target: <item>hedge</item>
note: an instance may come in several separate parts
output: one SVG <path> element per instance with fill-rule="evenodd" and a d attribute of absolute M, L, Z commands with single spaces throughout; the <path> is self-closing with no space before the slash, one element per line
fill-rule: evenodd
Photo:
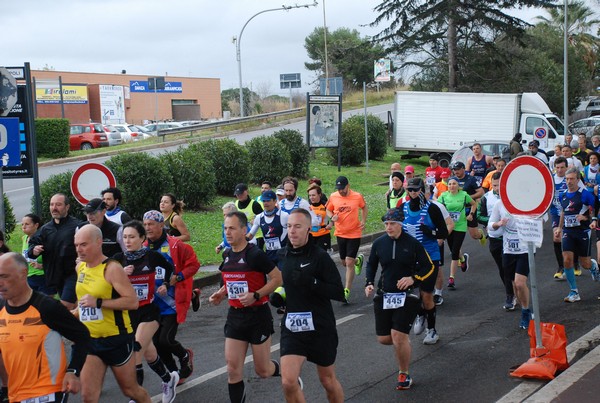
<path fill-rule="evenodd" d="M 36 143 L 38 156 L 50 158 L 63 158 L 68 156 L 70 147 L 69 142 L 70 130 L 69 121 L 66 119 L 52 119 L 40 118 L 35 120 L 35 129 Z"/>

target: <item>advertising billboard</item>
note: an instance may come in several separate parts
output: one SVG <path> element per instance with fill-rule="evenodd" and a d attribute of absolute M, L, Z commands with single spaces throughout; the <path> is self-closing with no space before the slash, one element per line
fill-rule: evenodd
<path fill-rule="evenodd" d="M 38 81 L 36 84 L 36 88 L 35 92 L 36 96 L 36 103 L 41 104 L 56 104 L 60 103 L 60 88 L 57 81 L 49 82 L 42 82 Z M 62 84 L 62 90 L 63 100 L 64 104 L 88 104 L 88 96 L 87 85 L 69 84 Z"/>
<path fill-rule="evenodd" d="M 99 92 L 101 115 L 101 123 L 106 124 L 126 123 L 125 116 L 124 95 L 123 86 L 113 85 L 99 85 Z"/>

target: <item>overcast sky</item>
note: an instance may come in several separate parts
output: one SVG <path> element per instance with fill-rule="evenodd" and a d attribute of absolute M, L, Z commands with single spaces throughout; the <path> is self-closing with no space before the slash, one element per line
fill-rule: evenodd
<path fill-rule="evenodd" d="M 18 66 L 29 60 L 33 69 L 40 69 L 47 65 L 58 71 L 76 71 L 106 73 L 119 73 L 124 69 L 130 74 L 221 78 L 221 89 L 238 88 L 238 73 L 235 48 L 231 38 L 238 36 L 244 24 L 252 15 L 263 10 L 282 6 L 312 4 L 311 0 L 292 2 L 285 0 L 57 0 L 50 1 L 22 0 L 2 8 L 0 19 L 4 40 L 1 46 L 0 65 Z M 255 17 L 244 30 L 241 44 L 243 83 L 255 89 L 266 88 L 272 93 L 286 94 L 287 90 L 279 91 L 279 73 L 302 73 L 302 92 L 310 91 L 309 84 L 316 76 L 304 69 L 304 62 L 308 61 L 303 40 L 317 27 L 323 25 L 323 3 L 329 29 L 334 30 L 340 27 L 356 28 L 363 36 L 376 34 L 381 29 L 364 27 L 376 18 L 372 8 L 380 1 L 358 0 L 319 0 L 317 7 L 268 12 Z M 542 13 L 541 9 L 516 12 L 528 21 Z"/>

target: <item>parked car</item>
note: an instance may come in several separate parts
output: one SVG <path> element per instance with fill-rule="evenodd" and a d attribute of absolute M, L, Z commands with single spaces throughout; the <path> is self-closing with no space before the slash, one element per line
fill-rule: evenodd
<path fill-rule="evenodd" d="M 174 122 L 165 122 L 156 124 L 155 123 L 146 125 L 144 126 L 152 133 L 153 137 L 157 135 L 157 127 L 159 132 L 161 130 L 176 128 L 180 128 L 183 127 L 180 123 Z"/>
<path fill-rule="evenodd" d="M 578 120 L 574 122 L 569 125 L 569 131 L 575 135 L 581 134 L 585 134 L 589 139 L 593 134 L 594 130 L 596 126 L 600 125 L 600 116 L 594 116 L 587 118 Z"/>
<path fill-rule="evenodd" d="M 503 141 L 497 141 L 495 142 L 479 142 L 482 147 L 483 154 L 490 156 L 494 156 L 497 155 L 502 156 L 509 147 L 509 142 Z M 455 162 L 459 161 L 465 163 L 474 156 L 472 149 L 474 142 L 466 144 L 454 152 L 451 159 L 450 166 Z"/>
<path fill-rule="evenodd" d="M 112 126 L 116 128 L 121 134 L 124 143 L 127 143 L 143 139 L 143 136 L 139 133 L 141 132 L 137 126 L 129 124 L 112 124 Z"/>
<path fill-rule="evenodd" d="M 130 129 L 138 132 L 138 138 L 133 141 L 145 140 L 153 137 L 152 132 L 145 127 L 144 126 L 134 125 L 130 125 Z"/>
<path fill-rule="evenodd" d="M 121 132 L 117 130 L 117 128 L 112 125 L 104 125 L 104 130 L 106 133 L 106 137 L 108 137 L 108 142 L 110 146 L 118 146 L 118 145 L 123 143 L 123 137 L 121 137 Z"/>
<path fill-rule="evenodd" d="M 84 150 L 109 146 L 109 143 L 107 135 L 102 125 L 98 123 L 87 123 L 83 124 L 70 124 L 70 133 L 69 142 L 71 151 L 80 150 Z"/>

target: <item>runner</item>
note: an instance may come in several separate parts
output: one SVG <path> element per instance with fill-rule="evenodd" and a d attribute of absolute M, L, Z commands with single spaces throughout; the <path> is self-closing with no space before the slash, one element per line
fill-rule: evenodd
<path fill-rule="evenodd" d="M 474 176 L 466 175 L 465 170 L 465 166 L 461 161 L 453 163 L 452 170 L 455 176 L 451 177 L 456 179 L 461 190 L 465 191 L 473 200 L 478 201 L 485 193 L 482 187 L 477 182 Z M 478 240 L 482 246 L 485 246 L 487 239 L 483 230 L 479 228 L 477 220 L 468 220 L 467 223 L 468 232 L 472 239 Z M 471 212 L 471 208 L 467 206 L 466 214 L 469 215 Z M 468 257 L 468 254 L 464 255 Z"/>
<path fill-rule="evenodd" d="M 122 197 L 122 193 L 118 188 L 114 187 L 109 187 L 101 192 L 102 199 L 106 205 L 107 210 L 106 212 L 106 216 L 109 220 L 118 224 L 122 225 L 126 223 L 132 219 L 126 212 L 121 209 Z"/>
<path fill-rule="evenodd" d="M 448 185 L 447 183 L 448 179 L 451 175 L 451 170 L 448 168 L 443 168 L 443 169 L 440 175 L 441 179 L 441 181 L 437 183 L 436 184 L 434 189 L 433 190 L 433 198 L 437 200 L 437 198 L 439 198 L 441 194 L 448 190 Z"/>
<path fill-rule="evenodd" d="M 419 285 L 420 295 L 422 302 L 414 327 L 414 335 L 420 335 L 425 329 L 425 321 L 427 321 L 427 331 L 422 343 L 428 345 L 437 343 L 439 336 L 435 327 L 436 321 L 436 306 L 433 298 L 433 294 L 438 273 L 441 255 L 437 239 L 444 240 L 448 237 L 448 230 L 442 213 L 437 205 L 427 200 L 424 193 L 425 183 L 419 178 L 411 178 L 407 183 L 408 200 L 399 206 L 402 210 L 405 218 L 402 224 L 402 231 L 418 240 L 426 250 L 434 266 L 433 274 Z"/>
<path fill-rule="evenodd" d="M 0 257 L 0 321 L 2 325 L 2 337 L 0 337 L 0 354 L 8 375 L 8 391 L 7 402 L 26 402 L 30 401 L 41 402 L 57 402 L 66 401 L 65 393 L 77 394 L 81 387 L 79 376 L 86 357 L 90 336 L 86 327 L 80 322 L 61 304 L 49 297 L 30 288 L 28 284 L 28 263 L 22 255 L 15 253 L 6 253 Z M 68 364 L 62 337 L 69 339 L 73 344 Z"/>
<path fill-rule="evenodd" d="M 452 176 L 448 182 L 449 189 L 438 198 L 438 201 L 445 206 L 455 224 L 453 231 L 449 234 L 447 241 L 451 252 L 452 258 L 448 283 L 448 289 L 455 290 L 455 275 L 459 264 L 460 254 L 460 249 L 464 240 L 467 228 L 467 222 L 475 219 L 477 204 L 464 190 L 460 190 L 458 180 Z M 469 267 L 469 256 L 465 252 L 461 267 L 462 272 L 466 272 Z M 466 215 L 466 205 L 470 205 L 470 212 Z"/>
<path fill-rule="evenodd" d="M 339 273 L 335 264 L 329 255 L 315 244 L 310 234 L 311 216 L 309 212 L 303 209 L 296 209 L 290 215 L 287 226 L 288 230 L 289 242 L 285 250 L 280 251 L 280 267 L 285 284 L 289 284 L 286 294 L 287 311 L 281 322 L 281 369 L 282 383 L 285 397 L 287 402 L 301 402 L 305 400 L 300 379 L 300 373 L 305 360 L 315 363 L 320 381 L 326 391 L 329 402 L 344 402 L 343 390 L 335 374 L 335 363 L 338 341 L 335 318 L 330 300 L 343 301 L 345 297 Z"/>
<path fill-rule="evenodd" d="M 382 217 L 387 234 L 380 237 L 373 242 L 370 256 L 367 264 L 365 294 L 368 298 L 375 291 L 375 296 L 373 300 L 376 332 L 378 342 L 385 345 L 393 345 L 399 369 L 396 387 L 397 390 L 409 389 L 412 383 L 412 379 L 409 374 L 409 367 L 412 349 L 408 335 L 415 319 L 420 305 L 419 296 L 412 289 L 433 275 L 434 267 L 424 247 L 415 239 L 401 230 L 404 217 L 401 209 L 391 209 Z M 375 290 L 375 279 L 379 264 L 383 268 Z"/>
<path fill-rule="evenodd" d="M 587 158 L 587 163 L 583 171 L 583 181 L 586 187 L 589 192 L 594 193 L 594 188 L 600 181 L 600 163 L 599 165 L 600 158 L 600 154 L 594 151 L 589 151 Z"/>
<path fill-rule="evenodd" d="M 272 190 L 272 183 L 269 181 L 263 181 L 261 184 L 261 194 L 254 199 L 262 205 L 262 193 L 263 193 L 267 191 Z"/>
<path fill-rule="evenodd" d="M 403 186 L 403 181 L 402 176 L 399 172 L 395 172 L 391 174 L 392 180 L 392 186 L 391 190 L 386 193 L 386 200 L 387 198 L 386 206 L 388 209 L 396 207 L 399 203 L 403 202 L 407 195 Z"/>
<path fill-rule="evenodd" d="M 521 144 L 522 138 L 522 134 L 520 133 L 516 133 L 509 145 L 510 151 L 510 158 L 511 160 L 515 158 L 516 158 L 519 153 L 523 152 L 523 148 Z"/>
<path fill-rule="evenodd" d="M 530 320 L 532 319 L 532 313 L 529 307 L 530 293 L 527 285 L 527 281 L 529 273 L 528 250 L 527 243 L 519 240 L 516 220 L 506 209 L 503 204 L 502 200 L 498 200 L 494 206 L 492 213 L 489 219 L 488 227 L 495 231 L 499 230 L 502 235 L 503 243 L 503 250 L 502 262 L 505 284 L 510 280 L 514 286 L 518 300 L 521 306 L 521 318 L 519 326 L 522 329 L 528 329 Z M 514 310 L 514 303 L 512 309 L 507 309 L 506 306 L 512 303 L 512 298 L 507 293 L 507 298 L 505 306 L 505 310 Z"/>
<path fill-rule="evenodd" d="M 553 174 L 554 188 L 554 198 L 550 208 L 550 214 L 553 232 L 553 248 L 558 266 L 556 273 L 554 275 L 554 279 L 559 280 L 565 280 L 561 233 L 558 229 L 559 228 L 561 211 L 562 209 L 560 199 L 567 189 L 567 185 L 565 175 L 568 163 L 565 157 L 559 157 L 554 161 L 555 173 Z"/>
<path fill-rule="evenodd" d="M 481 144 L 479 143 L 474 143 L 472 147 L 473 155 L 471 159 L 467 160 L 466 167 L 466 171 L 469 172 L 471 176 L 475 177 L 478 186 L 481 186 L 487 170 L 492 164 L 493 160 L 491 156 L 483 155 Z"/>
<path fill-rule="evenodd" d="M 563 156 L 562 153 L 562 149 L 563 145 L 561 144 L 556 144 L 554 148 L 554 154 L 549 160 L 549 167 L 552 173 L 555 173 L 555 163 L 556 159 Z"/>
<path fill-rule="evenodd" d="M 102 250 L 104 255 L 108 257 L 113 257 L 115 254 L 120 253 L 124 250 L 122 226 L 109 220 L 106 216 L 106 204 L 99 198 L 93 198 L 84 206 L 83 210 L 88 221 L 82 223 L 77 227 L 80 228 L 88 224 L 92 224 L 100 228 L 103 238 Z"/>
<path fill-rule="evenodd" d="M 331 229 L 332 225 L 326 212 L 326 205 L 322 203 L 322 200 L 324 195 L 320 186 L 316 184 L 311 184 L 308 189 L 308 198 L 310 202 L 310 209 L 320 220 L 319 226 L 311 226 L 311 232 L 312 238 L 315 244 L 323 249 L 328 252 L 331 248 Z"/>
<path fill-rule="evenodd" d="M 568 164 L 567 168 L 573 167 L 578 168 L 576 169 L 580 172 L 584 170 L 583 165 L 579 159 L 573 156 L 573 150 L 571 146 L 567 144 L 565 144 L 562 148 L 563 157 L 567 160 Z"/>
<path fill-rule="evenodd" d="M 511 264 L 510 271 L 506 269 L 503 263 L 503 250 L 504 246 L 503 239 L 505 220 L 495 226 L 499 228 L 492 227 L 490 220 L 494 207 L 500 200 L 499 191 L 500 173 L 496 171 L 492 177 L 492 191 L 486 193 L 479 204 L 480 214 L 478 215 L 480 223 L 488 227 L 489 241 L 489 250 L 497 266 L 499 275 L 505 291 L 506 299 L 502 309 L 509 311 L 514 311 L 516 303 L 516 298 L 513 286 L 514 278 L 514 268 Z M 508 253 L 515 252 L 512 249 Z"/>
<path fill-rule="evenodd" d="M 427 167 L 425 171 L 425 175 L 426 179 L 425 180 L 426 184 L 429 188 L 429 192 L 433 193 L 432 190 L 436 183 L 441 182 L 441 173 L 443 169 L 439 164 L 439 160 L 436 154 L 431 154 L 429 161 L 429 167 Z"/>
<path fill-rule="evenodd" d="M 168 236 L 164 227 L 163 215 L 154 209 L 145 213 L 143 217 L 143 223 L 146 234 L 148 247 L 162 254 L 168 262 L 172 264 L 175 270 L 170 279 L 165 279 L 170 285 L 167 291 L 167 295 L 155 294 L 154 303 L 159 306 L 161 313 L 158 330 L 152 339 L 160 357 L 170 372 L 179 370 L 173 356 L 177 357 L 180 363 L 179 374 L 180 378 L 179 384 L 183 383 L 193 372 L 193 351 L 185 348 L 176 340 L 178 326 L 185 322 L 190 305 L 190 301 L 192 296 L 193 278 L 200 266 L 193 248 L 188 244 L 172 236 Z"/>
<path fill-rule="evenodd" d="M 408 180 L 414 177 L 414 175 L 415 171 L 413 166 L 409 165 L 407 167 L 406 165 L 404 172 L 404 176 L 403 187 L 405 187 L 406 188 Z"/>
<path fill-rule="evenodd" d="M 276 194 L 272 190 L 268 190 L 261 195 L 264 211 L 259 214 L 255 217 L 254 223 L 246 238 L 251 241 L 260 228 L 264 238 L 266 253 L 270 260 L 277 266 L 278 264 L 278 256 L 277 252 L 285 246 L 287 242 L 287 226 L 288 214 L 280 210 L 277 206 Z"/>
<path fill-rule="evenodd" d="M 257 215 L 264 211 L 261 204 L 249 196 L 248 187 L 245 183 L 239 183 L 234 190 L 234 195 L 236 198 L 235 205 L 237 210 L 244 213 L 251 228 Z M 259 248 L 263 249 L 264 245 L 264 241 L 262 232 L 259 228 L 259 230 L 254 237 Z"/>
<path fill-rule="evenodd" d="M 108 259 L 102 253 L 102 234 L 99 228 L 91 224 L 83 227 L 75 234 L 75 244 L 80 262 L 77 268 L 76 294 L 79 302 L 78 317 L 89 330 L 91 337 L 90 349 L 81 373 L 82 397 L 85 402 L 99 402 L 106 369 L 110 367 L 123 394 L 138 403 L 147 403 L 151 401 L 147 392 L 136 382 L 135 361 L 132 357 L 134 345 L 134 336 L 130 321 L 128 310 L 138 309 L 138 302 L 135 292 L 122 267 L 118 262 Z"/>
<path fill-rule="evenodd" d="M 580 297 L 576 282 L 574 271 L 574 254 L 578 256 L 580 265 L 585 269 L 590 271 L 594 281 L 600 281 L 600 275 L 596 260 L 590 258 L 591 248 L 591 229 L 596 229 L 597 217 L 593 217 L 590 224 L 590 211 L 594 206 L 595 202 L 593 194 L 584 189 L 580 189 L 578 185 L 579 179 L 577 168 L 568 168 L 565 174 L 567 189 L 560 197 L 561 209 L 562 207 L 559 226 L 553 230 L 560 236 L 562 231 L 562 245 L 564 266 L 564 272 L 570 287 L 570 293 L 563 300 L 570 303 L 580 301 Z"/>
<path fill-rule="evenodd" d="M 339 190 L 332 194 L 327 205 L 327 213 L 335 227 L 334 235 L 336 236 L 339 249 L 339 255 L 343 265 L 346 267 L 345 284 L 345 303 L 349 303 L 350 289 L 355 276 L 361 274 L 364 256 L 358 253 L 360 245 L 362 233 L 367 221 L 368 210 L 363 196 L 359 193 L 350 189 L 349 181 L 345 176 L 341 176 L 336 179 L 335 187 Z M 362 213 L 359 221 L 359 209 Z"/>
<path fill-rule="evenodd" d="M 489 172 L 484 179 L 482 183 L 482 188 L 484 188 L 485 192 L 488 192 L 492 190 L 492 178 L 495 173 L 502 173 L 507 164 L 506 160 L 500 159 L 496 159 L 494 165 L 495 165 L 495 169 Z"/>
<path fill-rule="evenodd" d="M 47 290 L 41 255 L 36 259 L 28 259 L 29 268 L 27 281 L 29 285 L 33 290 L 49 295 L 54 295 L 56 294 L 55 290 L 49 289 Z M 22 219 L 21 223 L 21 227 L 24 234 L 22 238 L 22 252 L 24 256 L 27 256 L 27 252 L 29 248 L 29 243 L 30 237 L 34 235 L 38 230 L 41 224 L 41 220 L 39 216 L 30 213 L 25 215 Z"/>
<path fill-rule="evenodd" d="M 279 362 L 270 359 L 271 336 L 274 332 L 272 315 L 268 305 L 269 294 L 282 284 L 281 273 L 264 252 L 254 245 L 248 243 L 246 239 L 247 227 L 247 216 L 239 211 L 227 215 L 225 219 L 225 230 L 227 239 L 232 248 L 223 253 L 223 262 L 220 268 L 224 285 L 209 297 L 209 302 L 217 305 L 227 297 L 230 306 L 224 330 L 225 336 L 225 359 L 227 363 L 229 396 L 232 403 L 245 402 L 245 387 L 243 379 L 244 360 L 249 346 L 251 344 L 255 371 L 262 378 L 280 375 Z"/>
<path fill-rule="evenodd" d="M 136 220 L 127 222 L 123 227 L 126 252 L 115 255 L 114 259 L 121 263 L 135 290 L 139 304 L 138 310 L 129 311 L 135 336 L 136 345 L 135 354 L 136 372 L 138 384 L 143 386 L 144 374 L 142 362 L 142 356 L 146 361 L 149 367 L 162 379 L 163 403 L 172 403 L 176 395 L 176 386 L 179 380 L 179 375 L 177 371 L 169 373 L 159 356 L 151 338 L 159 328 L 160 310 L 158 305 L 152 303 L 155 293 L 165 296 L 170 285 L 163 280 L 170 278 L 173 273 L 173 266 L 159 253 L 143 246 L 146 236 L 143 224 Z M 160 281 L 160 286 L 156 287 L 156 280 Z"/>
<path fill-rule="evenodd" d="M 186 225 L 181 216 L 183 212 L 184 202 L 176 199 L 175 194 L 167 193 L 161 197 L 160 204 L 160 210 L 163 215 L 165 228 L 168 235 L 178 238 L 181 241 L 186 242 L 190 241 L 190 234 Z"/>

